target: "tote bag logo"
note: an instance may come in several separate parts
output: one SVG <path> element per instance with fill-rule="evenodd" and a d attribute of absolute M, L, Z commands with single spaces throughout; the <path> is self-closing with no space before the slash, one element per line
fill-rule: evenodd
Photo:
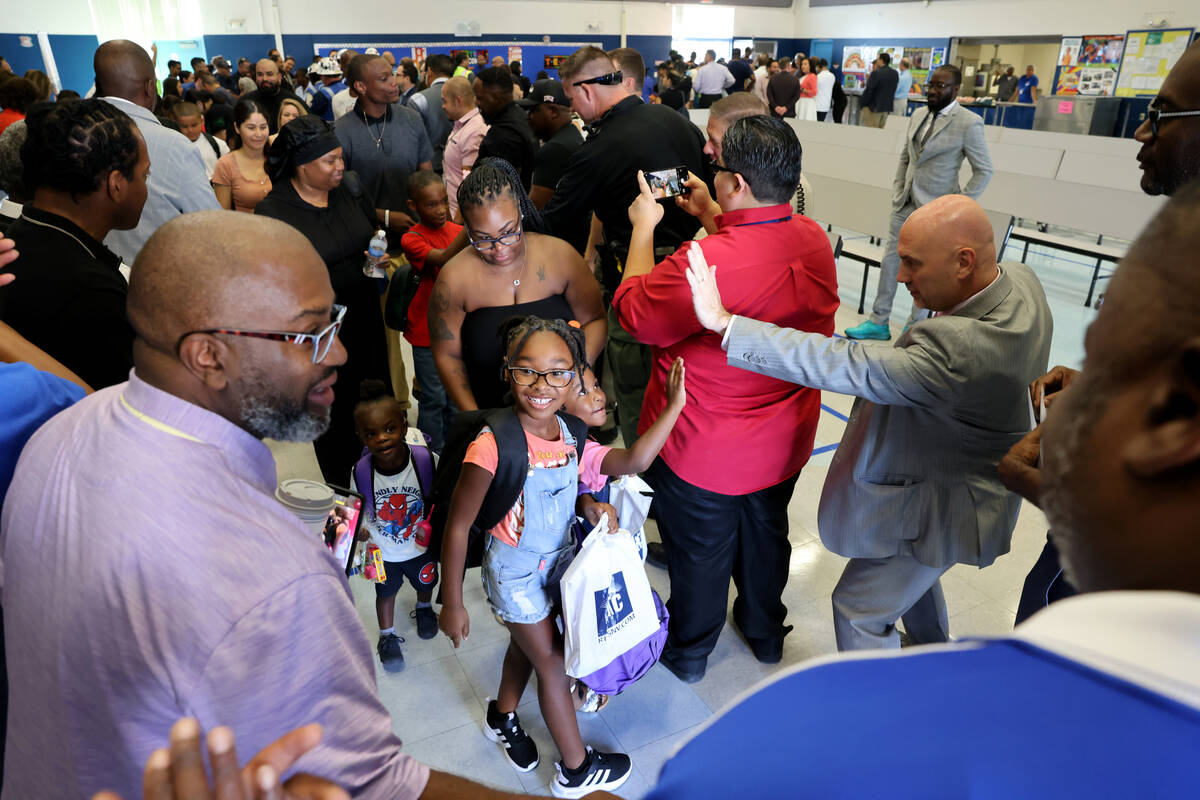
<path fill-rule="evenodd" d="M 633 612 L 623 572 L 619 571 L 612 575 L 609 587 L 594 592 L 596 608 L 597 634 L 601 642 L 608 636 L 622 629 Z"/>

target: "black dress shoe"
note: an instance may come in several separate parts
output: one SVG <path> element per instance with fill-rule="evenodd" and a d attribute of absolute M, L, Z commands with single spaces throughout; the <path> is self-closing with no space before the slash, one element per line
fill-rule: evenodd
<path fill-rule="evenodd" d="M 685 684 L 693 684 L 702 680 L 705 674 L 705 667 L 700 667 L 699 669 L 685 670 L 680 667 L 675 665 L 664 653 L 660 658 L 660 663 L 677 678 Z"/>
<path fill-rule="evenodd" d="M 782 661 L 784 637 L 793 630 L 793 626 L 785 624 L 783 633 L 779 637 L 765 638 L 759 638 L 746 636 L 739 625 L 735 621 L 734 628 L 743 639 L 759 662 L 765 664 L 776 664 Z"/>
<path fill-rule="evenodd" d="M 647 546 L 646 563 L 661 569 L 668 569 L 665 547 L 661 542 L 647 542 Z"/>

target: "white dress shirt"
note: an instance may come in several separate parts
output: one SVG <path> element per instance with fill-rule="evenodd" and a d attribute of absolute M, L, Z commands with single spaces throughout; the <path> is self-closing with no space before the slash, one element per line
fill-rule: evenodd
<path fill-rule="evenodd" d="M 817 76 L 817 93 L 815 99 L 817 112 L 828 112 L 831 107 L 833 89 L 837 79 L 829 69 L 823 69 Z"/>
<path fill-rule="evenodd" d="M 733 85 L 735 81 L 734 77 L 723 64 L 713 61 L 698 67 L 693 83 L 693 89 L 698 94 L 719 94 Z"/>
<path fill-rule="evenodd" d="M 182 133 L 164 127 L 148 109 L 121 98 L 105 97 L 99 98 L 115 106 L 132 118 L 145 141 L 150 159 L 150 175 L 147 181 L 147 197 L 138 226 L 130 230 L 112 230 L 103 243 L 127 264 L 133 264 L 145 241 L 165 223 L 183 213 L 220 208 L 205 172 L 203 160 L 198 150 Z"/>
<path fill-rule="evenodd" d="M 958 100 L 954 100 L 935 115 L 927 115 L 926 120 L 921 124 L 914 137 L 914 141 L 921 142 L 929 126 L 933 124 L 936 119 L 948 115 L 959 108 Z"/>
<path fill-rule="evenodd" d="M 340 91 L 333 96 L 331 103 L 333 114 L 336 119 L 341 118 L 352 111 L 357 99 L 351 96 L 349 87 Z"/>

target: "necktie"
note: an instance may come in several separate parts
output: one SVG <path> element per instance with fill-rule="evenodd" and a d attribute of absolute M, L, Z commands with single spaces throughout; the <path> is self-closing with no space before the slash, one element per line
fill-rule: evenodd
<path fill-rule="evenodd" d="M 921 141 L 922 150 L 931 136 L 936 118 L 936 115 L 932 114 L 929 115 L 927 128 Z"/>

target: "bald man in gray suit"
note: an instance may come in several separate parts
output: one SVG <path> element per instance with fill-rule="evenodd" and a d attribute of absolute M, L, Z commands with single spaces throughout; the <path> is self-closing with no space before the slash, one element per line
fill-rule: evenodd
<path fill-rule="evenodd" d="M 697 315 L 705 327 L 723 334 L 728 364 L 804 385 L 858 397 L 825 482 L 818 513 L 818 529 L 825 547 L 850 559 L 832 597 L 838 649 L 898 648 L 897 618 L 915 644 L 948 641 L 948 617 L 939 577 L 957 562 L 984 567 L 1008 551 L 1021 500 L 1001 485 L 996 466 L 1007 450 L 1031 428 L 1028 383 L 1046 372 L 1053 322 L 1042 288 L 1033 271 L 1019 263 L 997 264 L 993 233 L 985 212 L 969 197 L 954 195 L 934 200 L 914 212 L 899 233 L 900 279 L 919 307 L 930 312 L 903 334 L 894 347 L 800 332 L 728 314 L 720 305 L 715 269 L 695 260 L 690 271 Z"/>

